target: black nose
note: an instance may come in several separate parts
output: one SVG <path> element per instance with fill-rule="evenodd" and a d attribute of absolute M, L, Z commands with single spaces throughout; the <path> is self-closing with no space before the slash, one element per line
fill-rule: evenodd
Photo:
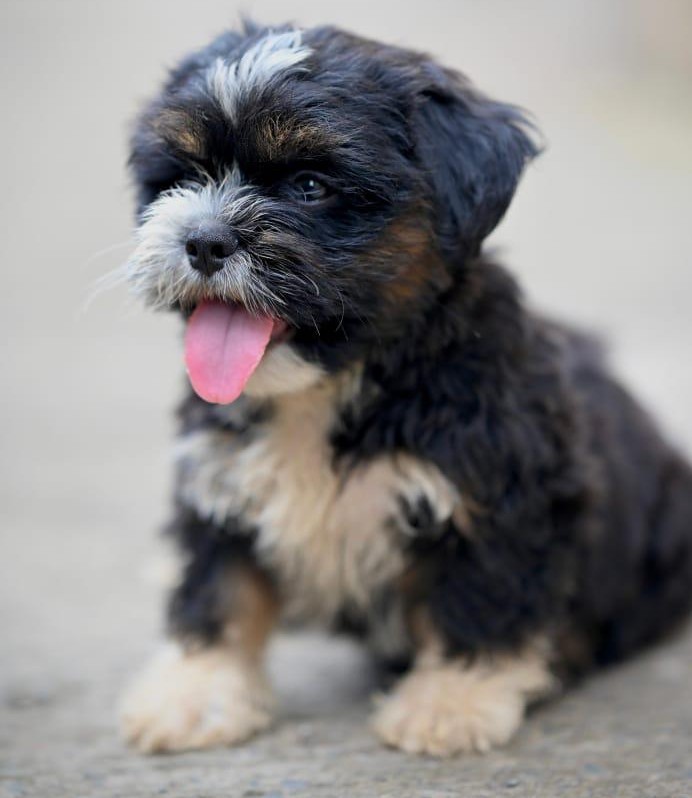
<path fill-rule="evenodd" d="M 186 241 L 185 248 L 191 266 L 206 276 L 210 276 L 223 268 L 225 260 L 238 249 L 238 239 L 231 229 L 225 224 L 218 222 L 205 222 L 197 230 L 189 235 Z"/>

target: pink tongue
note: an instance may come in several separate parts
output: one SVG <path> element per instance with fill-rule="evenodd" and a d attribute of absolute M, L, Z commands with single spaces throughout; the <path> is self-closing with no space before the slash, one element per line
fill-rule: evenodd
<path fill-rule="evenodd" d="M 215 302 L 205 302 L 197 306 L 189 320 L 185 337 L 185 360 L 189 377 L 196 393 L 203 399 L 211 403 L 226 404 L 234 401 L 242 392 L 247 382 L 259 363 L 269 342 L 275 322 L 269 317 L 254 317 L 241 307 Z"/>

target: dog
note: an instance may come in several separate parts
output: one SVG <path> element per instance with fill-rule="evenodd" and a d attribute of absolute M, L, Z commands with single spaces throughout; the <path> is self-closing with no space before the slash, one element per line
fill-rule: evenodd
<path fill-rule="evenodd" d="M 539 153 L 535 129 L 520 109 L 488 99 L 461 76 L 420 53 L 376 43 L 331 27 L 268 29 L 247 24 L 242 31 L 225 33 L 181 63 L 136 122 L 130 160 L 138 192 L 137 244 L 127 269 L 134 292 L 153 308 L 179 313 L 185 323 L 185 360 L 192 389 L 180 407 L 175 467 L 175 509 L 169 529 L 183 552 L 180 579 L 168 602 L 168 644 L 132 683 L 121 706 L 124 737 L 142 752 L 171 751 L 240 743 L 271 725 L 273 701 L 261 662 L 266 643 L 277 623 L 319 622 L 328 629 L 357 635 L 398 679 L 376 707 L 371 727 L 385 744 L 408 752 L 445 756 L 504 745 L 516 732 L 530 703 L 546 698 L 597 666 L 623 659 L 680 623 L 692 604 L 692 472 L 630 395 L 610 376 L 598 341 L 528 310 L 513 277 L 482 250 L 483 241 L 503 217 L 525 166 Z"/>

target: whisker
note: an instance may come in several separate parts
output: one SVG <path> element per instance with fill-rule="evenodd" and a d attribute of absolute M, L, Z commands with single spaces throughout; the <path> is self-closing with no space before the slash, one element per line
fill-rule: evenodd
<path fill-rule="evenodd" d="M 122 242 L 116 243 L 108 246 L 91 254 L 83 263 L 83 268 L 89 268 L 97 261 L 107 255 L 115 251 L 130 247 L 132 246 L 132 240 L 127 240 Z"/>
<path fill-rule="evenodd" d="M 127 281 L 128 275 L 126 266 L 122 264 L 112 270 L 102 275 L 93 282 L 90 290 L 80 307 L 78 311 L 78 316 L 84 315 L 88 312 L 96 298 L 109 291 L 123 284 Z"/>

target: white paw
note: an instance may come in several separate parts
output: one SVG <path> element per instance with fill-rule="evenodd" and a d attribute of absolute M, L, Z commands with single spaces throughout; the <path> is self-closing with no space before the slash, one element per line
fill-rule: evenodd
<path fill-rule="evenodd" d="M 465 669 L 458 665 L 449 665 L 414 670 L 399 682 L 390 695 L 383 699 L 373 717 L 373 729 L 386 744 L 409 753 L 424 754 L 443 757 L 465 752 L 485 752 L 508 741 L 520 727 L 528 697 L 548 689 L 551 679 L 545 671 L 533 671 L 525 665 L 519 670 L 496 671 L 480 666 Z"/>
<path fill-rule="evenodd" d="M 170 646 L 165 649 L 141 672 L 126 691 L 120 710 L 121 729 L 125 740 L 144 754 L 237 744 L 269 726 L 271 721 L 271 696 L 262 675 L 253 667 L 223 650 L 215 649 L 184 654 L 178 647 Z"/>

